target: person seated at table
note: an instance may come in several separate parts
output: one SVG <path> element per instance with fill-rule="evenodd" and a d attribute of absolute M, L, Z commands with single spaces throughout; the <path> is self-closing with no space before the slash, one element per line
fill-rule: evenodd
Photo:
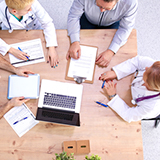
<path fill-rule="evenodd" d="M 160 61 L 155 61 L 149 57 L 137 56 L 113 67 L 111 71 L 108 71 L 102 74 L 99 78 L 101 80 L 106 81 L 106 83 L 104 89 L 107 93 L 109 96 L 110 101 L 108 103 L 109 106 L 126 121 L 129 122 L 134 121 L 138 121 L 142 119 L 154 118 L 160 114 Z M 135 78 L 134 79 L 131 84 L 132 101 L 131 102 L 137 106 L 135 107 L 130 107 L 120 98 L 116 92 L 116 85 L 112 80 L 116 78 L 119 80 L 135 72 L 136 72 Z"/>
<path fill-rule="evenodd" d="M 6 70 L 10 72 L 14 73 L 20 76 L 23 76 L 28 77 L 28 74 L 34 74 L 33 72 L 26 69 L 20 68 L 21 67 L 17 68 L 13 66 L 7 61 L 2 57 L 0 55 L 0 69 Z M 2 118 L 5 113 L 9 111 L 12 107 L 17 106 L 19 106 L 28 101 L 30 99 L 24 99 L 23 95 L 22 97 L 17 97 L 13 98 L 9 101 L 2 105 L 0 105 L 0 118 Z M 1 79 L 1 75 L 0 77 Z"/>
<path fill-rule="evenodd" d="M 47 63 L 51 62 L 50 63 L 51 67 L 55 67 L 58 66 L 59 60 L 58 55 L 55 48 L 57 45 L 57 41 L 55 29 L 54 25 L 51 18 L 37 0 L 3 0 L 0 4 L 0 21 L 2 29 L 3 30 L 9 30 L 10 33 L 14 30 L 27 30 L 43 29 L 44 34 L 46 41 L 46 47 L 48 47 L 48 54 Z M 27 60 L 27 54 L 17 49 L 15 49 L 6 44 L 1 38 L 0 40 L 1 48 L 0 50 L 2 54 L 3 55 L 4 55 L 8 52 L 12 54 L 16 57 L 20 59 Z"/>
<path fill-rule="evenodd" d="M 67 59 L 70 57 L 77 59 L 81 56 L 80 43 L 80 28 L 83 29 L 118 29 L 116 32 L 110 45 L 104 52 L 100 53 L 96 59 L 96 64 L 106 67 L 109 63 L 114 54 L 118 51 L 121 46 L 125 44 L 134 26 L 135 22 L 136 13 L 137 13 L 138 4 L 137 0 L 74 0 L 74 1 L 71 8 L 69 12 L 67 25 L 68 33 L 69 37 L 70 35 L 71 44 L 66 57 Z M 107 38 L 107 34 L 103 36 Z"/>

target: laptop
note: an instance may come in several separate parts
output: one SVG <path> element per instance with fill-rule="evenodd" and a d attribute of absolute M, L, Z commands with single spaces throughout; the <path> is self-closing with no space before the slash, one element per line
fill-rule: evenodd
<path fill-rule="evenodd" d="M 80 117 L 79 112 L 80 114 L 81 100 L 82 96 L 83 86 L 79 84 L 75 84 L 62 82 L 43 79 L 42 78 L 40 94 L 39 98 L 38 107 L 36 118 L 38 120 L 50 122 L 65 124 L 69 125 L 80 126 Z"/>

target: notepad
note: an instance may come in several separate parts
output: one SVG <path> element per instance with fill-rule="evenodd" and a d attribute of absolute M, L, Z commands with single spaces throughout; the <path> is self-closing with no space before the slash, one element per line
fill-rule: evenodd
<path fill-rule="evenodd" d="M 24 77 L 15 75 L 11 75 L 9 76 L 8 85 L 8 99 L 10 99 L 14 97 L 18 97 L 23 96 L 26 98 L 33 99 L 37 99 L 39 96 L 39 90 L 40 78 L 39 74 L 33 74 L 35 75 L 29 74 L 29 77 Z"/>
<path fill-rule="evenodd" d="M 35 121 L 35 116 L 33 114 L 29 109 L 26 104 L 23 103 L 21 106 L 16 106 L 7 112 L 4 116 L 4 117 L 6 120 L 17 134 L 20 138 L 22 136 L 32 128 L 38 123 L 40 122 L 36 120 Z"/>
<path fill-rule="evenodd" d="M 46 61 L 45 60 L 45 59 L 42 46 L 41 39 L 33 39 L 35 40 L 31 40 L 18 43 L 12 44 L 10 46 L 16 49 L 20 48 L 23 52 L 27 53 L 30 57 L 28 58 L 30 59 L 26 61 L 22 60 L 19 59 L 14 56 L 15 55 L 9 54 L 9 56 L 11 64 L 15 66 L 16 67 L 28 65 L 37 63 L 42 62 Z"/>

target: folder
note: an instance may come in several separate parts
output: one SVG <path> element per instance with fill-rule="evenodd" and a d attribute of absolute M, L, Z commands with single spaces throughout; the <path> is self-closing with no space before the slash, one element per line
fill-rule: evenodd
<path fill-rule="evenodd" d="M 19 97 L 24 96 L 26 98 L 33 99 L 37 99 L 39 96 L 39 92 L 40 78 L 39 74 L 29 74 L 29 77 L 18 76 L 16 75 L 11 75 L 9 76 L 8 85 L 8 99 L 10 99 L 14 97 Z"/>

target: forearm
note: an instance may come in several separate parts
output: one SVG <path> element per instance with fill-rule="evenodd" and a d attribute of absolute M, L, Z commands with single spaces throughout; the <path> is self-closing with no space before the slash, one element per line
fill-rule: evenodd
<path fill-rule="evenodd" d="M 119 80 L 133 73 L 137 70 L 144 70 L 146 66 L 147 67 L 150 67 L 154 62 L 154 60 L 148 57 L 142 56 L 137 56 L 135 57 L 134 57 L 123 62 L 117 65 L 112 68 L 115 72 L 117 76 L 118 81 Z"/>
<path fill-rule="evenodd" d="M 10 45 L 9 45 L 6 43 L 0 38 L 0 53 L 4 56 L 9 50 L 11 48 Z"/>
<path fill-rule="evenodd" d="M 75 42 L 76 41 L 80 41 L 80 36 L 79 38 L 80 30 L 80 18 L 82 15 L 84 11 L 84 0 L 78 0 L 74 1 L 68 15 L 67 28 L 68 32 L 68 36 L 70 36 L 71 43 Z"/>
<path fill-rule="evenodd" d="M 4 114 L 8 112 L 13 106 L 11 106 L 10 102 L 9 102 L 5 103 L 5 104 L 0 106 L 0 120 L 2 118 Z"/>
<path fill-rule="evenodd" d="M 2 57 L 0 55 L 0 69 L 2 69 L 15 73 L 16 72 L 16 68 L 12 65 L 6 60 Z"/>

